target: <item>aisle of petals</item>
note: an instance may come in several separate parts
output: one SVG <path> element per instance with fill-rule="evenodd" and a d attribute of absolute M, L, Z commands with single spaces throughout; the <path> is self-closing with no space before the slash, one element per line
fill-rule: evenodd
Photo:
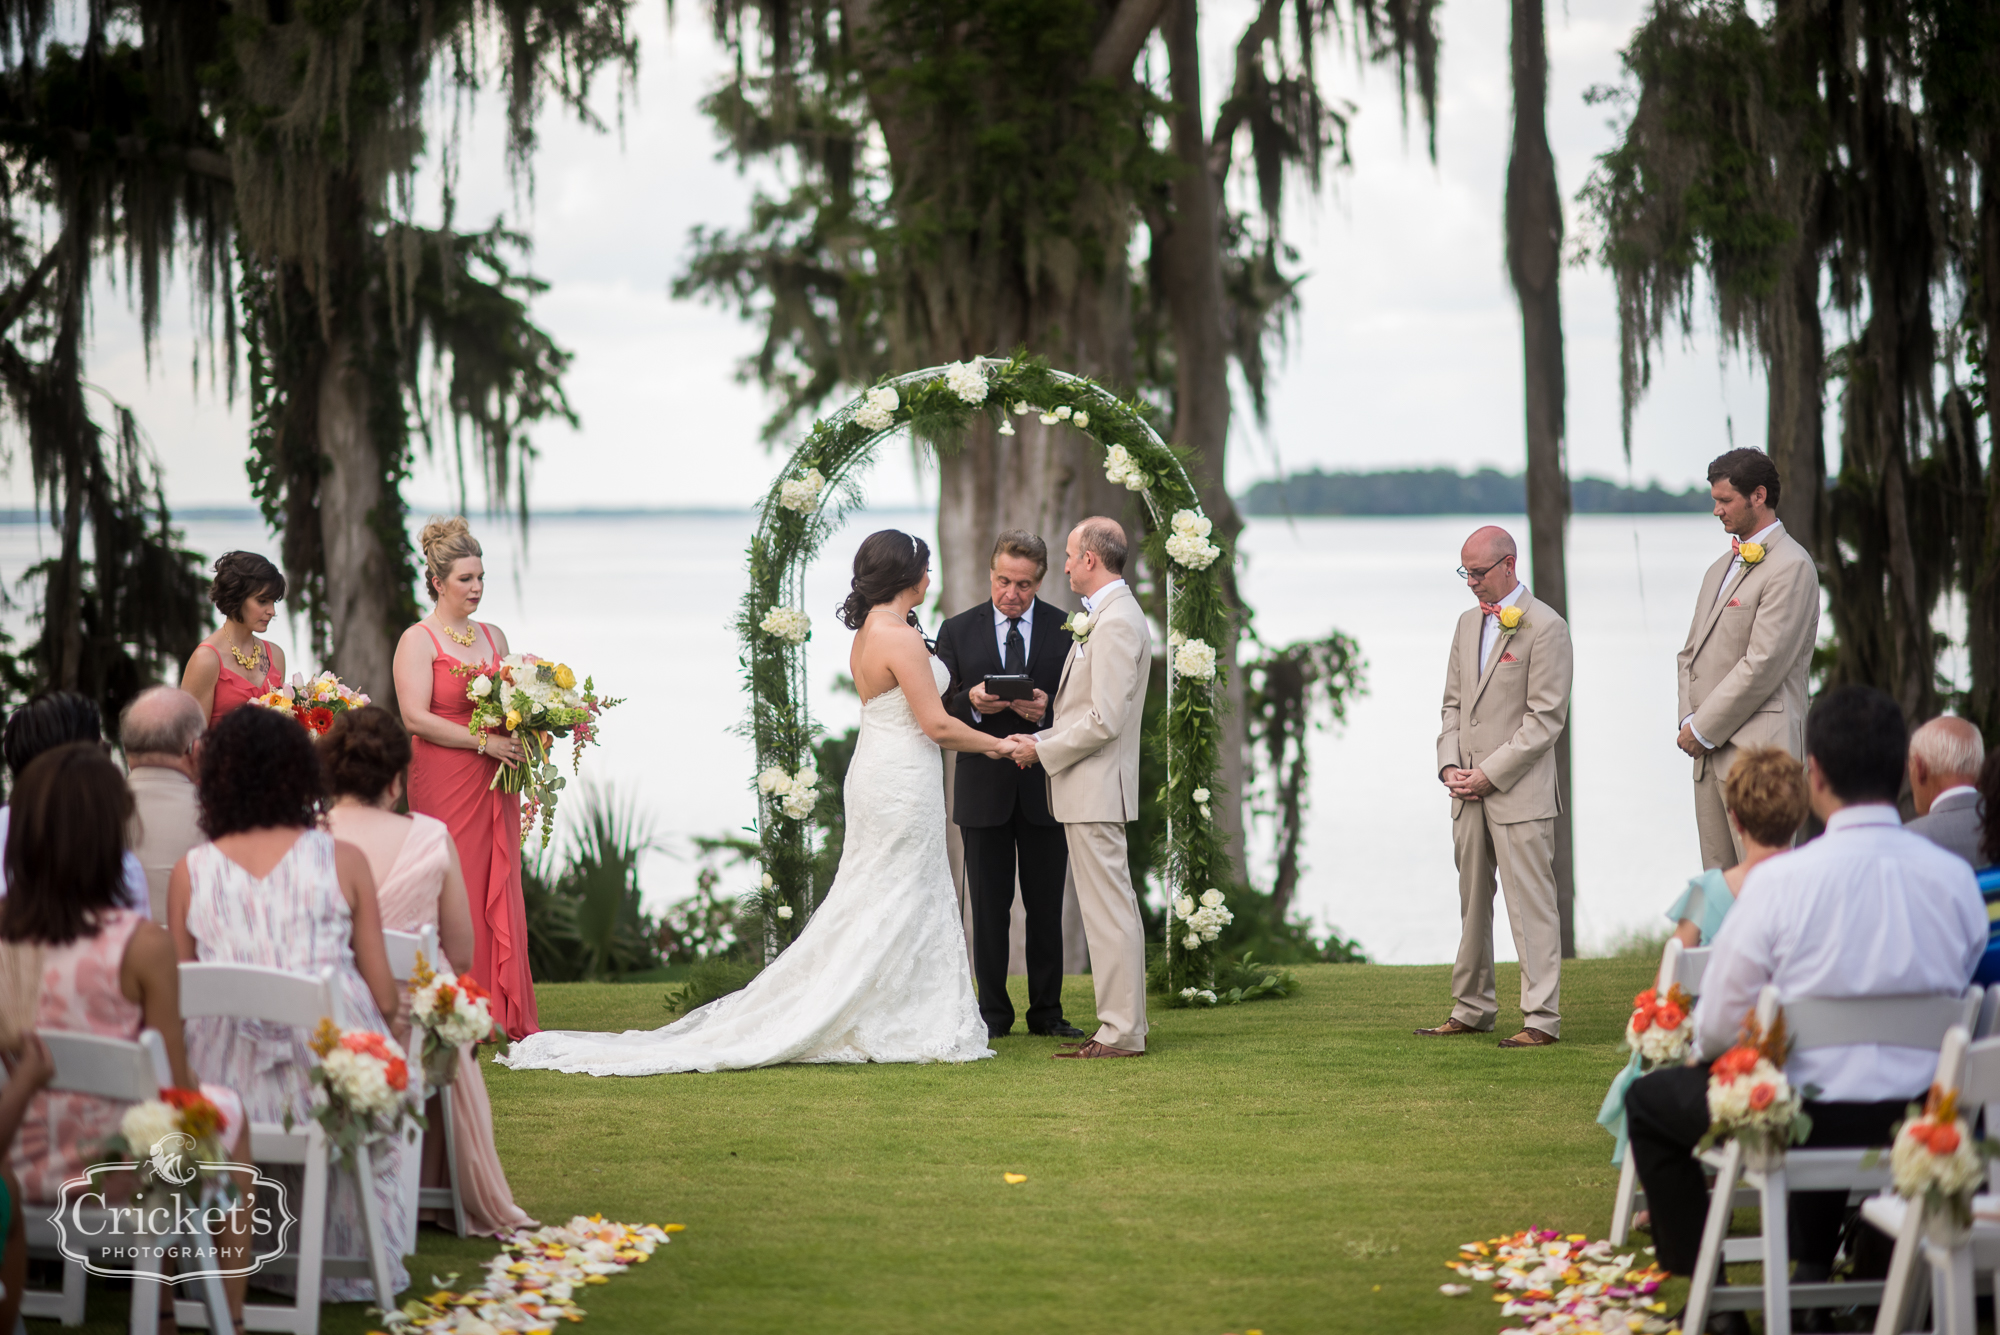
<path fill-rule="evenodd" d="M 575 1216 L 566 1224 L 519 1232 L 502 1240 L 500 1253 L 487 1263 L 485 1284 L 466 1293 L 443 1288 L 425 1298 L 411 1299 L 397 1312 L 386 1314 L 388 1327 L 397 1332 L 451 1332 L 455 1335 L 547 1335 L 560 1322 L 580 1322 L 586 1314 L 574 1295 L 584 1285 L 606 1283 L 611 1276 L 645 1260 L 684 1226 L 678 1224 L 629 1226 L 593 1216 Z M 457 1277 L 453 1276 L 437 1283 L 449 1286 Z"/>
<path fill-rule="evenodd" d="M 1656 1297 L 1668 1274 L 1653 1263 L 1635 1268 L 1636 1254 L 1617 1254 L 1609 1241 L 1588 1241 L 1585 1235 L 1533 1229 L 1460 1246 L 1460 1257 L 1444 1264 L 1473 1283 L 1441 1285 L 1446 1296 L 1467 1296 L 1475 1285 L 1490 1287 L 1504 1317 L 1516 1319 L 1500 1335 L 1663 1335 L 1675 1328 L 1662 1317 L 1667 1305 Z"/>

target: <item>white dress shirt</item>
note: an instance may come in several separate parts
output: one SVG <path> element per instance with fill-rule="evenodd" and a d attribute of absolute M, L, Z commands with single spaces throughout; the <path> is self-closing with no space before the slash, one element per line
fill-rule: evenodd
<path fill-rule="evenodd" d="M 1095 600 L 1100 599 L 1112 589 L 1126 586 L 1126 581 L 1122 577 L 1115 578 L 1104 585 L 1093 595 L 1080 595 L 1081 601 L 1086 611 L 1094 611 Z"/>
<path fill-rule="evenodd" d="M 1739 550 L 1733 557 L 1719 586 L 1716 601 L 1720 603 L 1745 565 Z M 1775 521 L 1745 541 L 1764 545 L 1773 532 L 1781 526 L 1781 521 Z M 1694 737 L 1705 749 L 1712 750 L 1718 749 L 1690 724 L 1694 714 L 1690 713 L 1683 720 L 1683 726 L 1688 727 Z"/>
<path fill-rule="evenodd" d="M 1482 673 L 1499 638 L 1501 629 L 1497 614 L 1488 613 L 1483 619 L 1480 649 L 1480 663 Z M 1513 606 L 1527 591 L 1524 583 L 1517 582 L 1516 587 L 1499 603 L 1499 607 Z"/>
<path fill-rule="evenodd" d="M 1717 935 L 1693 1017 L 1697 1049 L 1708 1060 L 1732 1046 L 1763 985 L 1775 983 L 1782 997 L 1956 995 L 1963 991 L 1987 944 L 1987 914 L 1972 870 L 1963 859 L 1902 828 L 1895 807 L 1873 804 L 1847 807 L 1830 817 L 1824 836 L 1754 867 Z M 1818 1085 L 1820 1100 L 1862 1102 L 1918 1097 L 1929 1087 L 1935 1071 L 1937 1051 L 1863 1044 L 1801 1052 L 1786 1067 L 1793 1086 Z"/>
<path fill-rule="evenodd" d="M 134 853 L 128 850 L 124 853 L 122 862 L 124 906 L 150 914 L 151 906 L 147 875 L 143 866 Z M 0 805 L 0 849 L 4 848 L 11 820 L 11 806 Z M 7 888 L 4 864 L 0 864 L 0 898 L 4 898 Z"/>
<path fill-rule="evenodd" d="M 1024 669 L 1032 648 L 1032 627 L 1034 604 L 1032 600 L 1018 619 L 1023 645 L 1023 657 Z M 1006 660 L 1006 644 L 1010 618 L 995 605 L 994 610 L 995 637 L 1003 668 Z"/>

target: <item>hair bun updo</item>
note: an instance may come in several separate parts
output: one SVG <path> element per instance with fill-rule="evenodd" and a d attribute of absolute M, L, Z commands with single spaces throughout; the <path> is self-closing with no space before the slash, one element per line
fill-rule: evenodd
<path fill-rule="evenodd" d="M 411 739 L 401 723 L 381 706 L 370 705 L 340 713 L 318 743 L 331 793 L 335 796 L 353 796 L 369 802 L 375 802 L 410 765 L 412 757 Z"/>
<path fill-rule="evenodd" d="M 859 630 L 872 607 L 885 603 L 921 582 L 929 567 L 929 548 L 922 539 L 891 528 L 873 533 L 862 542 L 854 558 L 851 591 L 836 611 L 840 619 L 850 630 Z"/>
<path fill-rule="evenodd" d="M 432 515 L 422 529 L 418 538 L 425 562 L 426 589 L 434 601 L 438 598 L 442 584 L 448 578 L 454 564 L 461 559 L 482 557 L 483 553 L 480 545 L 471 532 L 469 524 L 463 516 Z"/>

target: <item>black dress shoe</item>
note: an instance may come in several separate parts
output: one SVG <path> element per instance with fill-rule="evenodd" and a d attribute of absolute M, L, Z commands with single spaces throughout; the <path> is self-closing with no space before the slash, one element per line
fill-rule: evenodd
<path fill-rule="evenodd" d="M 1009 1036 L 1011 1032 L 1011 1025 L 1005 1028 L 988 1025 L 988 1034 L 989 1040 L 1003 1038 Z"/>
<path fill-rule="evenodd" d="M 1068 1039 L 1087 1037 L 1083 1031 L 1064 1020 L 1059 1020 L 1045 1027 L 1029 1029 L 1032 1035 Z"/>

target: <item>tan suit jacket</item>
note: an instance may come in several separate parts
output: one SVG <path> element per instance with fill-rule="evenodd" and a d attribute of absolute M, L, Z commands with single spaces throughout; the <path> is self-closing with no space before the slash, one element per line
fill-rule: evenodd
<path fill-rule="evenodd" d="M 192 781 L 176 770 L 150 765 L 134 766 L 127 779 L 135 803 L 130 847 L 146 873 L 153 920 L 165 923 L 167 890 L 172 869 L 184 855 L 207 838 L 199 829 L 197 789 Z"/>
<path fill-rule="evenodd" d="M 1522 623 L 1512 635 L 1502 632 L 1482 670 L 1480 644 L 1484 615 L 1476 605 L 1466 610 L 1457 624 L 1447 670 L 1436 766 L 1480 769 L 1498 790 L 1484 798 L 1485 814 L 1495 825 L 1554 818 L 1561 810 L 1553 745 L 1566 726 L 1573 676 L 1573 652 L 1566 621 L 1550 607 L 1529 595 Z M 1454 798 L 1451 811 L 1455 820 L 1465 803 Z"/>
<path fill-rule="evenodd" d="M 1139 817 L 1139 765 L 1143 708 L 1151 661 L 1151 631 L 1142 609 L 1128 585 L 1107 589 L 1095 603 L 1092 625 L 1085 640 L 1071 645 L 1047 730 L 1036 735 L 1039 762 L 1048 774 L 1051 813 L 1062 823 L 1129 822 Z"/>
<path fill-rule="evenodd" d="M 1810 554 L 1780 528 L 1770 536 L 1763 561 L 1742 567 L 1724 595 L 1720 587 L 1734 555 L 1726 552 L 1709 569 L 1702 584 L 1686 644 L 1678 656 L 1678 706 L 1675 725 L 1692 714 L 1693 728 L 1713 747 L 1779 746 L 1802 759 L 1810 661 L 1816 641 L 1821 598 L 1816 568 Z M 1695 759 L 1695 778 L 1702 779 L 1709 757 Z"/>

